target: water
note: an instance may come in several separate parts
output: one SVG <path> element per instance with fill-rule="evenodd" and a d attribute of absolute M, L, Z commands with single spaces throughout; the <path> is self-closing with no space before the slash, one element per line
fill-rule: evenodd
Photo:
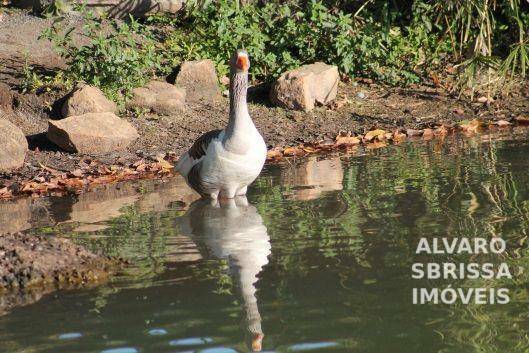
<path fill-rule="evenodd" d="M 527 274 L 516 271 L 527 264 L 527 232 L 529 228 L 529 143 L 524 132 L 519 139 L 489 139 L 488 135 L 466 139 L 450 137 L 448 142 L 419 142 L 353 155 L 318 156 L 267 168 L 251 190 L 247 200 L 241 199 L 216 207 L 206 202 L 193 202 L 195 196 L 183 187 L 181 179 L 112 186 L 79 197 L 21 201 L 0 205 L 0 216 L 6 228 L 67 237 L 94 249 L 131 259 L 133 265 L 108 284 L 92 289 L 57 292 L 0 317 L 0 352 L 102 352 L 109 353 L 164 352 L 245 352 L 262 349 L 267 352 L 371 352 L 375 353 L 482 352 L 527 352 L 529 348 L 528 283 Z M 517 272 L 513 280 L 411 279 L 412 263 L 445 261 L 506 262 Z M 441 288 L 452 287 L 509 288 L 510 304 L 496 305 L 413 305 L 412 290 L 417 287 Z M 501 255 L 419 255 L 414 252 L 421 237 L 478 237 L 501 237 L 507 241 L 508 251 Z M 8 216 L 12 211 L 18 215 L 15 220 Z"/>

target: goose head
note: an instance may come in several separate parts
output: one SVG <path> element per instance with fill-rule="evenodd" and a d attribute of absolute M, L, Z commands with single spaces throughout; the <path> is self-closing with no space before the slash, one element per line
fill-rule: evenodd
<path fill-rule="evenodd" d="M 249 56 L 247 51 L 243 49 L 237 49 L 232 56 L 230 63 L 231 68 L 233 73 L 245 73 L 247 74 L 250 67 L 250 63 Z"/>

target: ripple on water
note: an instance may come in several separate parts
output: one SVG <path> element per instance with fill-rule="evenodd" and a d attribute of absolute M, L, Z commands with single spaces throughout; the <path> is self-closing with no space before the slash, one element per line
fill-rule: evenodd
<path fill-rule="evenodd" d="M 230 348 L 224 347 L 214 347 L 210 348 L 207 348 L 199 351 L 199 353 L 239 353 L 235 350 Z"/>
<path fill-rule="evenodd" d="M 171 346 L 192 346 L 208 344 L 213 342 L 213 339 L 209 337 L 191 337 L 193 338 L 188 338 L 176 339 L 169 342 L 170 347 Z"/>
<path fill-rule="evenodd" d="M 83 336 L 82 333 L 76 332 L 72 332 L 70 333 L 66 333 L 60 334 L 56 337 L 60 340 L 70 340 L 77 339 Z"/>
<path fill-rule="evenodd" d="M 136 348 L 130 347 L 120 347 L 118 348 L 107 349 L 102 351 L 100 352 L 102 353 L 138 353 L 138 351 Z"/>
<path fill-rule="evenodd" d="M 152 329 L 148 331 L 148 334 L 152 336 L 159 336 L 166 335 L 168 332 L 164 329 Z"/>
<path fill-rule="evenodd" d="M 310 343 L 302 343 L 293 345 L 288 348 L 289 351 L 304 351 L 311 350 L 328 348 L 335 347 L 339 345 L 337 342 L 312 342 Z"/>

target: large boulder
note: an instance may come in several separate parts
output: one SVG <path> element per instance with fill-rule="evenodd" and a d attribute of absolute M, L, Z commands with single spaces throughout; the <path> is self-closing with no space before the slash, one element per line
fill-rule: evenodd
<path fill-rule="evenodd" d="M 136 129 L 127 121 L 118 117 L 114 113 L 91 113 L 78 116 L 74 116 L 59 120 L 50 120 L 47 135 L 48 139 L 65 150 L 85 154 L 98 154 L 111 152 L 125 149 L 134 141 L 139 137 Z"/>
<path fill-rule="evenodd" d="M 132 108 L 147 109 L 159 114 L 170 115 L 183 111 L 185 107 L 186 92 L 185 88 L 178 87 L 166 82 L 152 81 L 143 87 L 140 87 L 133 90 L 133 98 L 128 102 L 127 107 Z"/>
<path fill-rule="evenodd" d="M 9 86 L 7 84 L 0 82 L 0 114 L 3 110 L 4 113 L 8 113 L 12 112 L 13 96 Z"/>
<path fill-rule="evenodd" d="M 337 67 L 318 62 L 316 63 L 302 66 L 296 69 L 283 73 L 273 86 L 270 92 L 270 99 L 273 104 L 289 109 L 309 111 L 313 109 L 316 103 L 323 105 L 328 103 L 336 98 L 339 81 L 339 75 Z"/>
<path fill-rule="evenodd" d="M 0 119 L 0 172 L 7 172 L 19 168 L 23 166 L 26 154 L 28 150 L 28 144 L 24 134 L 19 128 L 10 122 L 4 119 Z"/>
<path fill-rule="evenodd" d="M 117 113 L 118 109 L 116 104 L 108 99 L 99 88 L 87 85 L 83 85 L 74 90 L 64 103 L 61 112 L 63 117 L 76 116 L 91 113 L 102 113 L 106 112 Z"/>
<path fill-rule="evenodd" d="M 176 84 L 186 89 L 187 95 L 187 100 L 191 102 L 199 102 L 212 103 L 218 100 L 221 95 L 220 89 L 218 83 L 218 79 L 214 63 L 210 60 L 202 60 L 198 61 L 187 61 L 182 64 L 176 79 Z"/>

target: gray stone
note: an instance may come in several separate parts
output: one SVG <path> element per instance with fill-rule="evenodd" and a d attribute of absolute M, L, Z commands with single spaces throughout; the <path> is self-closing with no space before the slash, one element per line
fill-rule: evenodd
<path fill-rule="evenodd" d="M 270 92 L 270 99 L 273 104 L 289 109 L 309 111 L 313 109 L 316 103 L 324 105 L 330 102 L 336 98 L 339 81 L 339 75 L 337 67 L 318 62 L 313 64 L 303 66 L 293 70 L 283 73 L 280 77 L 274 84 Z"/>
<path fill-rule="evenodd" d="M 133 97 L 127 104 L 127 108 L 132 108 L 147 109 L 159 114 L 170 115 L 182 112 L 185 108 L 186 90 L 166 82 L 152 81 L 143 87 L 140 87 L 133 90 Z"/>
<path fill-rule="evenodd" d="M 105 113 L 91 113 L 78 116 L 74 116 L 59 120 L 50 120 L 47 136 L 49 140 L 65 150 L 85 154 L 102 154 L 125 149 L 139 137 L 136 129 L 127 121 L 118 117 L 112 113 L 107 112 Z"/>
<path fill-rule="evenodd" d="M 137 17 L 143 17 L 154 14 L 161 13 L 176 13 L 182 10 L 185 0 L 87 0 L 82 2 L 89 8 L 93 10 L 98 14 L 106 13 L 109 17 L 125 18 L 131 15 Z M 13 0 L 13 5 L 17 7 L 26 8 L 33 8 L 33 12 L 40 13 L 48 7 L 57 2 L 59 10 L 64 13 L 75 13 L 75 4 L 80 1 L 68 0 L 55 0 Z"/>
<path fill-rule="evenodd" d="M 116 104 L 108 99 L 99 88 L 87 85 L 81 85 L 75 90 L 65 102 L 62 107 L 61 114 L 62 112 L 63 117 L 76 116 L 91 113 L 97 113 L 110 112 L 115 113 L 119 110 Z"/>
<path fill-rule="evenodd" d="M 176 84 L 186 88 L 187 100 L 191 102 L 199 102 L 212 103 L 216 101 L 220 98 L 221 94 L 218 82 L 218 78 L 214 64 L 211 60 L 201 60 L 199 61 L 187 61 L 182 64 L 176 79 Z"/>
<path fill-rule="evenodd" d="M 28 144 L 24 134 L 19 128 L 10 122 L 4 119 L 0 119 L 0 172 L 7 172 L 23 167 L 26 154 L 28 150 Z"/>
<path fill-rule="evenodd" d="M 6 113 L 12 113 L 13 95 L 10 88 L 7 84 L 0 82 L 0 111 L 2 111 Z"/>

